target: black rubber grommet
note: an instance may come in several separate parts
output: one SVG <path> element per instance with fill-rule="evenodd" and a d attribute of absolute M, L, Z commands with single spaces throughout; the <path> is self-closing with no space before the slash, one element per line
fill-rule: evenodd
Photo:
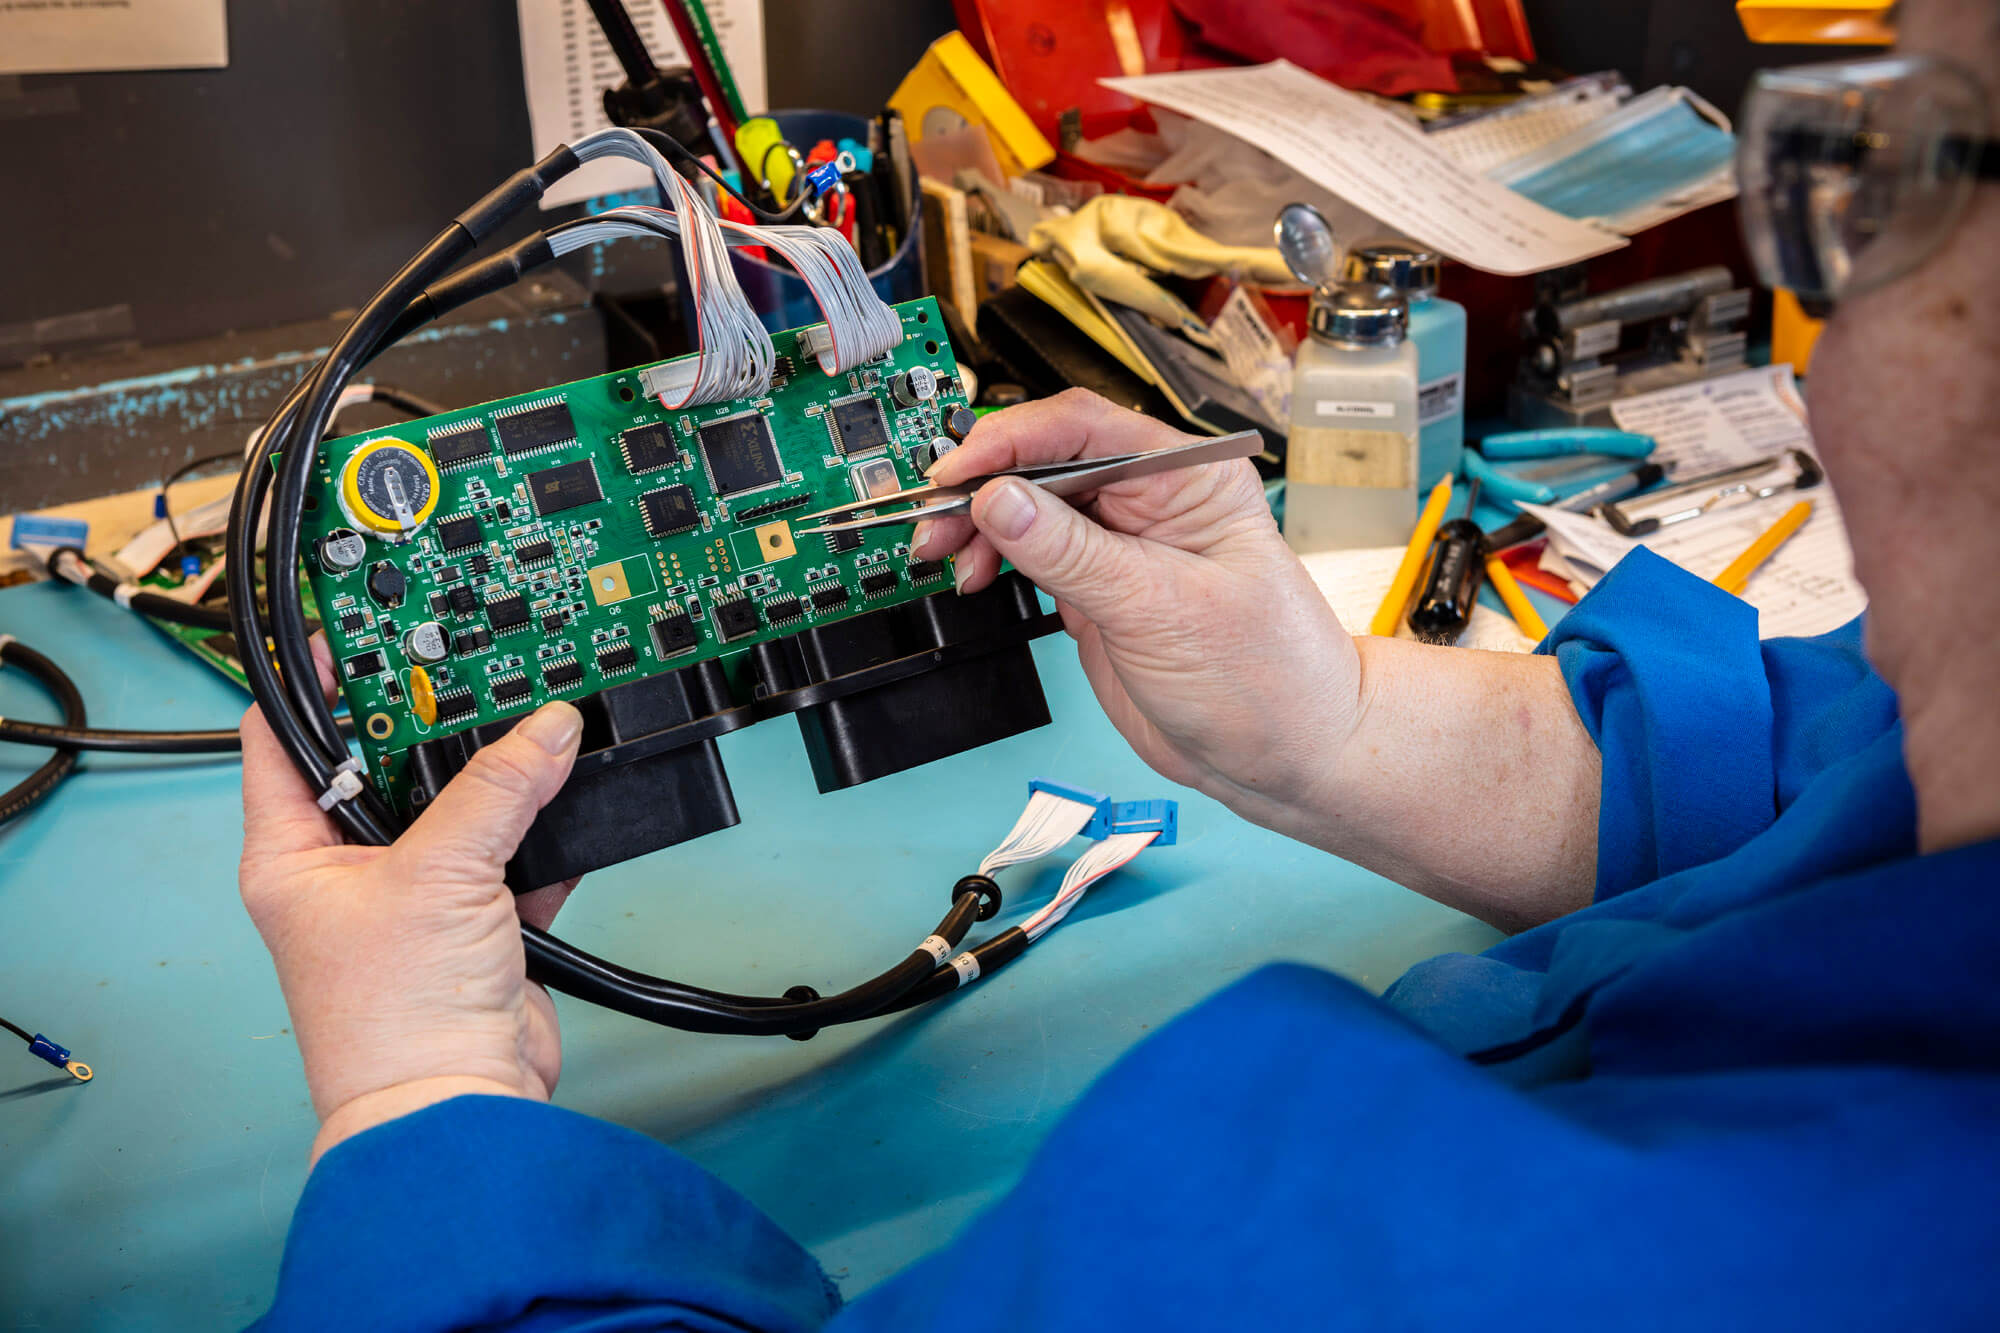
<path fill-rule="evenodd" d="M 979 922 L 989 920 L 998 914 L 1004 900 L 998 884 L 986 875 L 972 874 L 963 877 L 954 885 L 951 895 L 953 902 L 969 891 L 981 896 L 976 918 Z"/>
<path fill-rule="evenodd" d="M 799 984 L 785 991 L 783 998 L 794 1003 L 810 1003 L 822 998 L 821 993 L 809 985 Z M 797 1032 L 786 1033 L 787 1037 L 796 1041 L 807 1041 L 818 1035 L 818 1028 Z"/>

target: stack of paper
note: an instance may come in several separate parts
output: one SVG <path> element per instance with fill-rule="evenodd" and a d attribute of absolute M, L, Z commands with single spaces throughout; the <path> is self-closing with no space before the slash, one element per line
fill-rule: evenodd
<path fill-rule="evenodd" d="M 1668 526 L 1642 539 L 1625 538 L 1601 519 L 1538 506 L 1523 506 L 1548 524 L 1549 540 L 1543 566 L 1583 587 L 1591 585 L 1636 546 L 1643 545 L 1703 578 L 1713 578 L 1801 498 L 1815 505 L 1810 520 L 1752 575 L 1742 597 L 1759 610 L 1762 637 L 1818 634 L 1836 628 L 1864 610 L 1867 596 L 1853 575 L 1851 554 L 1837 499 L 1828 483 L 1802 491 L 1786 491 L 1762 501 L 1721 508 L 1713 514 Z M 1610 409 L 1619 427 L 1655 437 L 1654 461 L 1674 465 L 1670 480 L 1685 480 L 1791 449 L 1811 450 L 1812 442 L 1790 366 L 1761 367 L 1618 401 Z"/>

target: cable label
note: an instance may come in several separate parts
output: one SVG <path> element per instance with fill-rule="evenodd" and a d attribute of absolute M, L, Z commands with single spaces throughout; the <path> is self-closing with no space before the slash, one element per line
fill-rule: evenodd
<path fill-rule="evenodd" d="M 981 974 L 980 964 L 972 952 L 964 952 L 951 959 L 950 966 L 957 975 L 959 987 L 963 987 L 976 981 Z"/>
<path fill-rule="evenodd" d="M 943 963 L 949 955 L 951 946 L 948 941 L 935 934 L 926 938 L 919 946 L 919 950 L 931 954 L 936 963 Z"/>

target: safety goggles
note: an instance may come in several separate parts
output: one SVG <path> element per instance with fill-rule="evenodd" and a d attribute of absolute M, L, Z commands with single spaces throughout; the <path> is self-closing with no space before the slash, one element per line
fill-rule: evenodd
<path fill-rule="evenodd" d="M 1935 58 L 1893 55 L 1760 72 L 1751 84 L 1738 125 L 1739 208 L 1747 247 L 1765 285 L 1791 289 L 1809 314 L 1824 315 L 1836 300 L 1886 283 L 1920 266 L 1949 236 L 1979 180 L 2000 179 L 2000 144 L 1989 138 L 1988 99 L 1972 74 Z"/>

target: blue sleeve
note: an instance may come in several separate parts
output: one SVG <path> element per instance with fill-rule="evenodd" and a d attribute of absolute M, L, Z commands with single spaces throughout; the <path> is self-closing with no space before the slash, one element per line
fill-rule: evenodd
<path fill-rule="evenodd" d="M 1766 830 L 1814 774 L 1872 742 L 1895 723 L 1895 699 L 1861 654 L 1860 621 L 1816 638 L 1759 640 L 1756 609 L 1641 547 L 1624 558 L 1558 625 L 1538 650 L 1557 657 L 1581 719 L 1601 750 L 1603 769 L 1598 837 L 1597 895 L 1600 900 L 1727 855 Z"/>
<path fill-rule="evenodd" d="M 801 1333 L 819 1328 L 839 1306 L 839 1296 L 814 1259 L 748 1201 L 681 1156 L 640 1134 L 545 1104 L 499 1097 L 459 1097 L 370 1130 L 333 1148 L 315 1167 L 292 1220 L 274 1303 L 257 1327 L 272 1330 L 333 1327 L 374 1330 L 624 1328 L 698 1330 L 704 1333 Z"/>

